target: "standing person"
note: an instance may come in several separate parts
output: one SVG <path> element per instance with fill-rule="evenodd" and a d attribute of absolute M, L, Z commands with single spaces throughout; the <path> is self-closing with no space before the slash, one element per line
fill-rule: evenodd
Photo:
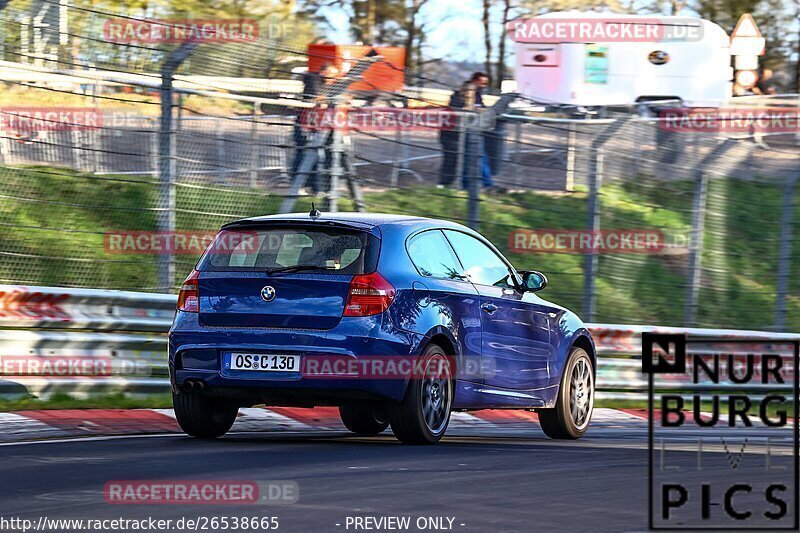
<path fill-rule="evenodd" d="M 335 126 L 326 132 L 326 138 L 324 144 L 324 158 L 321 162 L 321 167 L 316 179 L 312 187 L 312 193 L 318 196 L 329 191 L 331 186 L 331 174 L 334 155 L 332 149 L 335 132 Z M 334 64 L 329 64 L 322 73 L 323 79 L 323 84 L 321 91 L 324 93 L 330 85 L 337 81 L 343 73 Z M 327 110 L 334 115 L 334 122 L 337 124 L 339 111 L 337 107 L 337 103 L 328 99 L 329 95 L 321 94 L 318 99 L 319 109 Z"/>
<path fill-rule="evenodd" d="M 303 77 L 304 88 L 302 98 L 307 101 L 312 101 L 317 105 L 312 109 L 303 109 L 297 116 L 293 130 L 293 138 L 295 149 L 290 175 L 294 179 L 297 174 L 304 158 L 310 150 L 317 149 L 308 146 L 312 141 L 316 132 L 309 127 L 305 120 L 309 113 L 315 113 L 319 111 L 324 100 L 324 91 L 326 85 L 333 82 L 338 77 L 338 70 L 331 62 L 326 62 L 321 67 L 319 72 L 306 72 Z M 321 161 L 317 161 L 313 169 L 306 178 L 306 185 L 311 195 L 323 191 L 323 184 L 319 174 L 319 169 Z"/>
<path fill-rule="evenodd" d="M 492 129 L 483 132 L 484 157 L 489 168 L 489 173 L 492 178 L 500 173 L 502 164 L 505 158 L 505 139 L 507 131 L 507 121 L 502 119 L 498 116 L 495 124 Z M 497 192 L 495 193 L 507 192 L 506 188 L 499 186 L 495 186 L 488 192 Z"/>
<path fill-rule="evenodd" d="M 463 169 L 457 169 L 460 134 L 459 130 L 440 130 L 440 140 L 443 150 L 443 157 L 440 172 L 439 187 L 449 186 L 454 180 L 457 173 L 461 172 L 464 189 L 468 188 L 467 178 L 465 175 L 466 161 Z M 489 76 L 482 72 L 475 72 L 460 88 L 451 95 L 449 103 L 449 108 L 473 111 L 484 107 L 483 94 L 489 85 Z M 483 136 L 481 136 L 478 157 L 478 163 L 483 180 L 484 188 L 494 188 L 488 158 L 485 153 L 483 145 Z"/>
<path fill-rule="evenodd" d="M 777 91 L 772 80 L 773 72 L 770 68 L 763 68 L 760 73 L 758 81 L 755 86 L 751 89 L 754 94 L 764 96 L 777 94 Z M 752 137 L 755 145 L 764 148 L 769 148 L 768 144 L 765 141 L 763 131 L 754 124 L 751 128 Z"/>
<path fill-rule="evenodd" d="M 758 95 L 771 95 L 778 94 L 774 84 L 771 80 L 774 74 L 772 70 L 768 68 L 764 68 L 761 72 L 758 82 L 756 84 L 752 89 L 753 92 Z"/>
<path fill-rule="evenodd" d="M 322 73 L 328 69 L 330 63 L 324 63 L 321 67 L 319 72 L 309 71 L 305 72 L 302 77 L 303 89 L 302 100 L 314 100 L 320 93 L 321 88 L 324 82 L 323 74 Z"/>
<path fill-rule="evenodd" d="M 751 89 L 748 89 L 739 84 L 737 81 L 734 81 L 732 89 L 732 96 L 736 97 L 753 95 L 754 94 Z"/>

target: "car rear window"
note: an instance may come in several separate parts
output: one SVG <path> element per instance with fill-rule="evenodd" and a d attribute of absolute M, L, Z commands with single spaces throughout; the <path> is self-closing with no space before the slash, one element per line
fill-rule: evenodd
<path fill-rule="evenodd" d="M 197 268 L 200 272 L 249 271 L 263 271 L 294 267 L 303 267 L 302 272 L 320 271 L 333 274 L 355 275 L 373 272 L 377 266 L 379 240 L 373 235 L 363 231 L 334 227 L 310 227 L 306 226 L 288 227 L 237 227 L 220 231 L 199 261 Z"/>

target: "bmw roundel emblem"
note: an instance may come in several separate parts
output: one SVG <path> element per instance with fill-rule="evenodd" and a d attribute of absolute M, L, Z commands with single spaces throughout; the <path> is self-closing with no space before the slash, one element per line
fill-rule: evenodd
<path fill-rule="evenodd" d="M 661 65 L 665 64 L 669 62 L 670 58 L 669 54 L 665 51 L 657 50 L 652 52 L 648 55 L 648 59 L 652 64 L 657 65 Z"/>
<path fill-rule="evenodd" d="M 269 302 L 275 299 L 276 294 L 276 290 L 271 286 L 266 286 L 261 289 L 260 295 L 265 302 Z"/>

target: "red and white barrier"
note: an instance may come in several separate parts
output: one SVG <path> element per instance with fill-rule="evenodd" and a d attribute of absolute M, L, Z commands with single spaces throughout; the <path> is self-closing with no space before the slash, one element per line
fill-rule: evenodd
<path fill-rule="evenodd" d="M 166 334 L 173 318 L 176 299 L 174 295 L 103 290 L 7 285 L 0 285 L 0 372 L 4 358 L 12 358 L 13 368 L 25 363 L 26 358 L 61 360 L 72 357 L 96 359 L 110 369 L 106 374 L 97 376 L 71 375 L 0 375 L 0 395 L 15 396 L 30 394 L 45 397 L 58 391 L 85 397 L 97 393 L 118 392 L 150 394 L 168 390 L 166 366 Z M 589 324 L 598 352 L 598 397 L 643 399 L 647 381 L 641 371 L 641 338 L 643 332 L 684 333 L 693 339 L 720 338 L 762 340 L 798 340 L 800 334 L 775 333 L 762 331 L 607 324 Z M 692 388 L 676 379 L 675 387 Z M 42 365 L 43 369 L 58 365 Z M 744 351 L 747 345 L 737 345 Z"/>

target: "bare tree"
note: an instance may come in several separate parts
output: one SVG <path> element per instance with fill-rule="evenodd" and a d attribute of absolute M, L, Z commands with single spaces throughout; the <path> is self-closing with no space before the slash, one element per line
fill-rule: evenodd
<path fill-rule="evenodd" d="M 411 0 L 411 4 L 407 9 L 405 28 L 406 35 L 405 40 L 405 46 L 406 52 L 405 65 L 408 69 L 413 65 L 415 52 L 417 57 L 421 57 L 422 38 L 423 34 L 419 15 L 421 10 L 428 0 Z"/>
<path fill-rule="evenodd" d="M 687 0 L 669 0 L 669 4 L 671 9 L 670 12 L 671 15 L 676 15 L 685 8 L 687 4 Z"/>
<path fill-rule="evenodd" d="M 798 25 L 797 39 L 796 44 L 796 52 L 795 75 L 795 91 L 800 94 L 800 25 Z M 800 20 L 800 1 L 798 1 L 796 11 L 795 20 Z"/>
<path fill-rule="evenodd" d="M 655 0 L 651 5 L 644 6 L 643 10 L 647 12 L 664 13 L 671 15 L 676 15 L 688 6 L 688 0 Z"/>
<path fill-rule="evenodd" d="M 506 27 L 512 16 L 512 0 L 503 0 L 502 23 L 502 31 L 500 40 L 498 44 L 498 57 L 495 81 L 495 87 L 499 90 L 506 73 L 506 46 L 508 37 L 506 31 Z"/>
<path fill-rule="evenodd" d="M 483 4 L 482 21 L 484 32 L 485 58 L 485 71 L 488 76 L 493 79 L 492 72 L 492 50 L 491 27 L 490 12 L 492 5 L 492 0 L 483 0 Z"/>
<path fill-rule="evenodd" d="M 580 10 L 607 9 L 613 12 L 625 12 L 629 9 L 622 4 L 620 0 L 523 0 L 519 6 L 523 8 L 529 13 L 538 14 L 555 11 Z"/>

